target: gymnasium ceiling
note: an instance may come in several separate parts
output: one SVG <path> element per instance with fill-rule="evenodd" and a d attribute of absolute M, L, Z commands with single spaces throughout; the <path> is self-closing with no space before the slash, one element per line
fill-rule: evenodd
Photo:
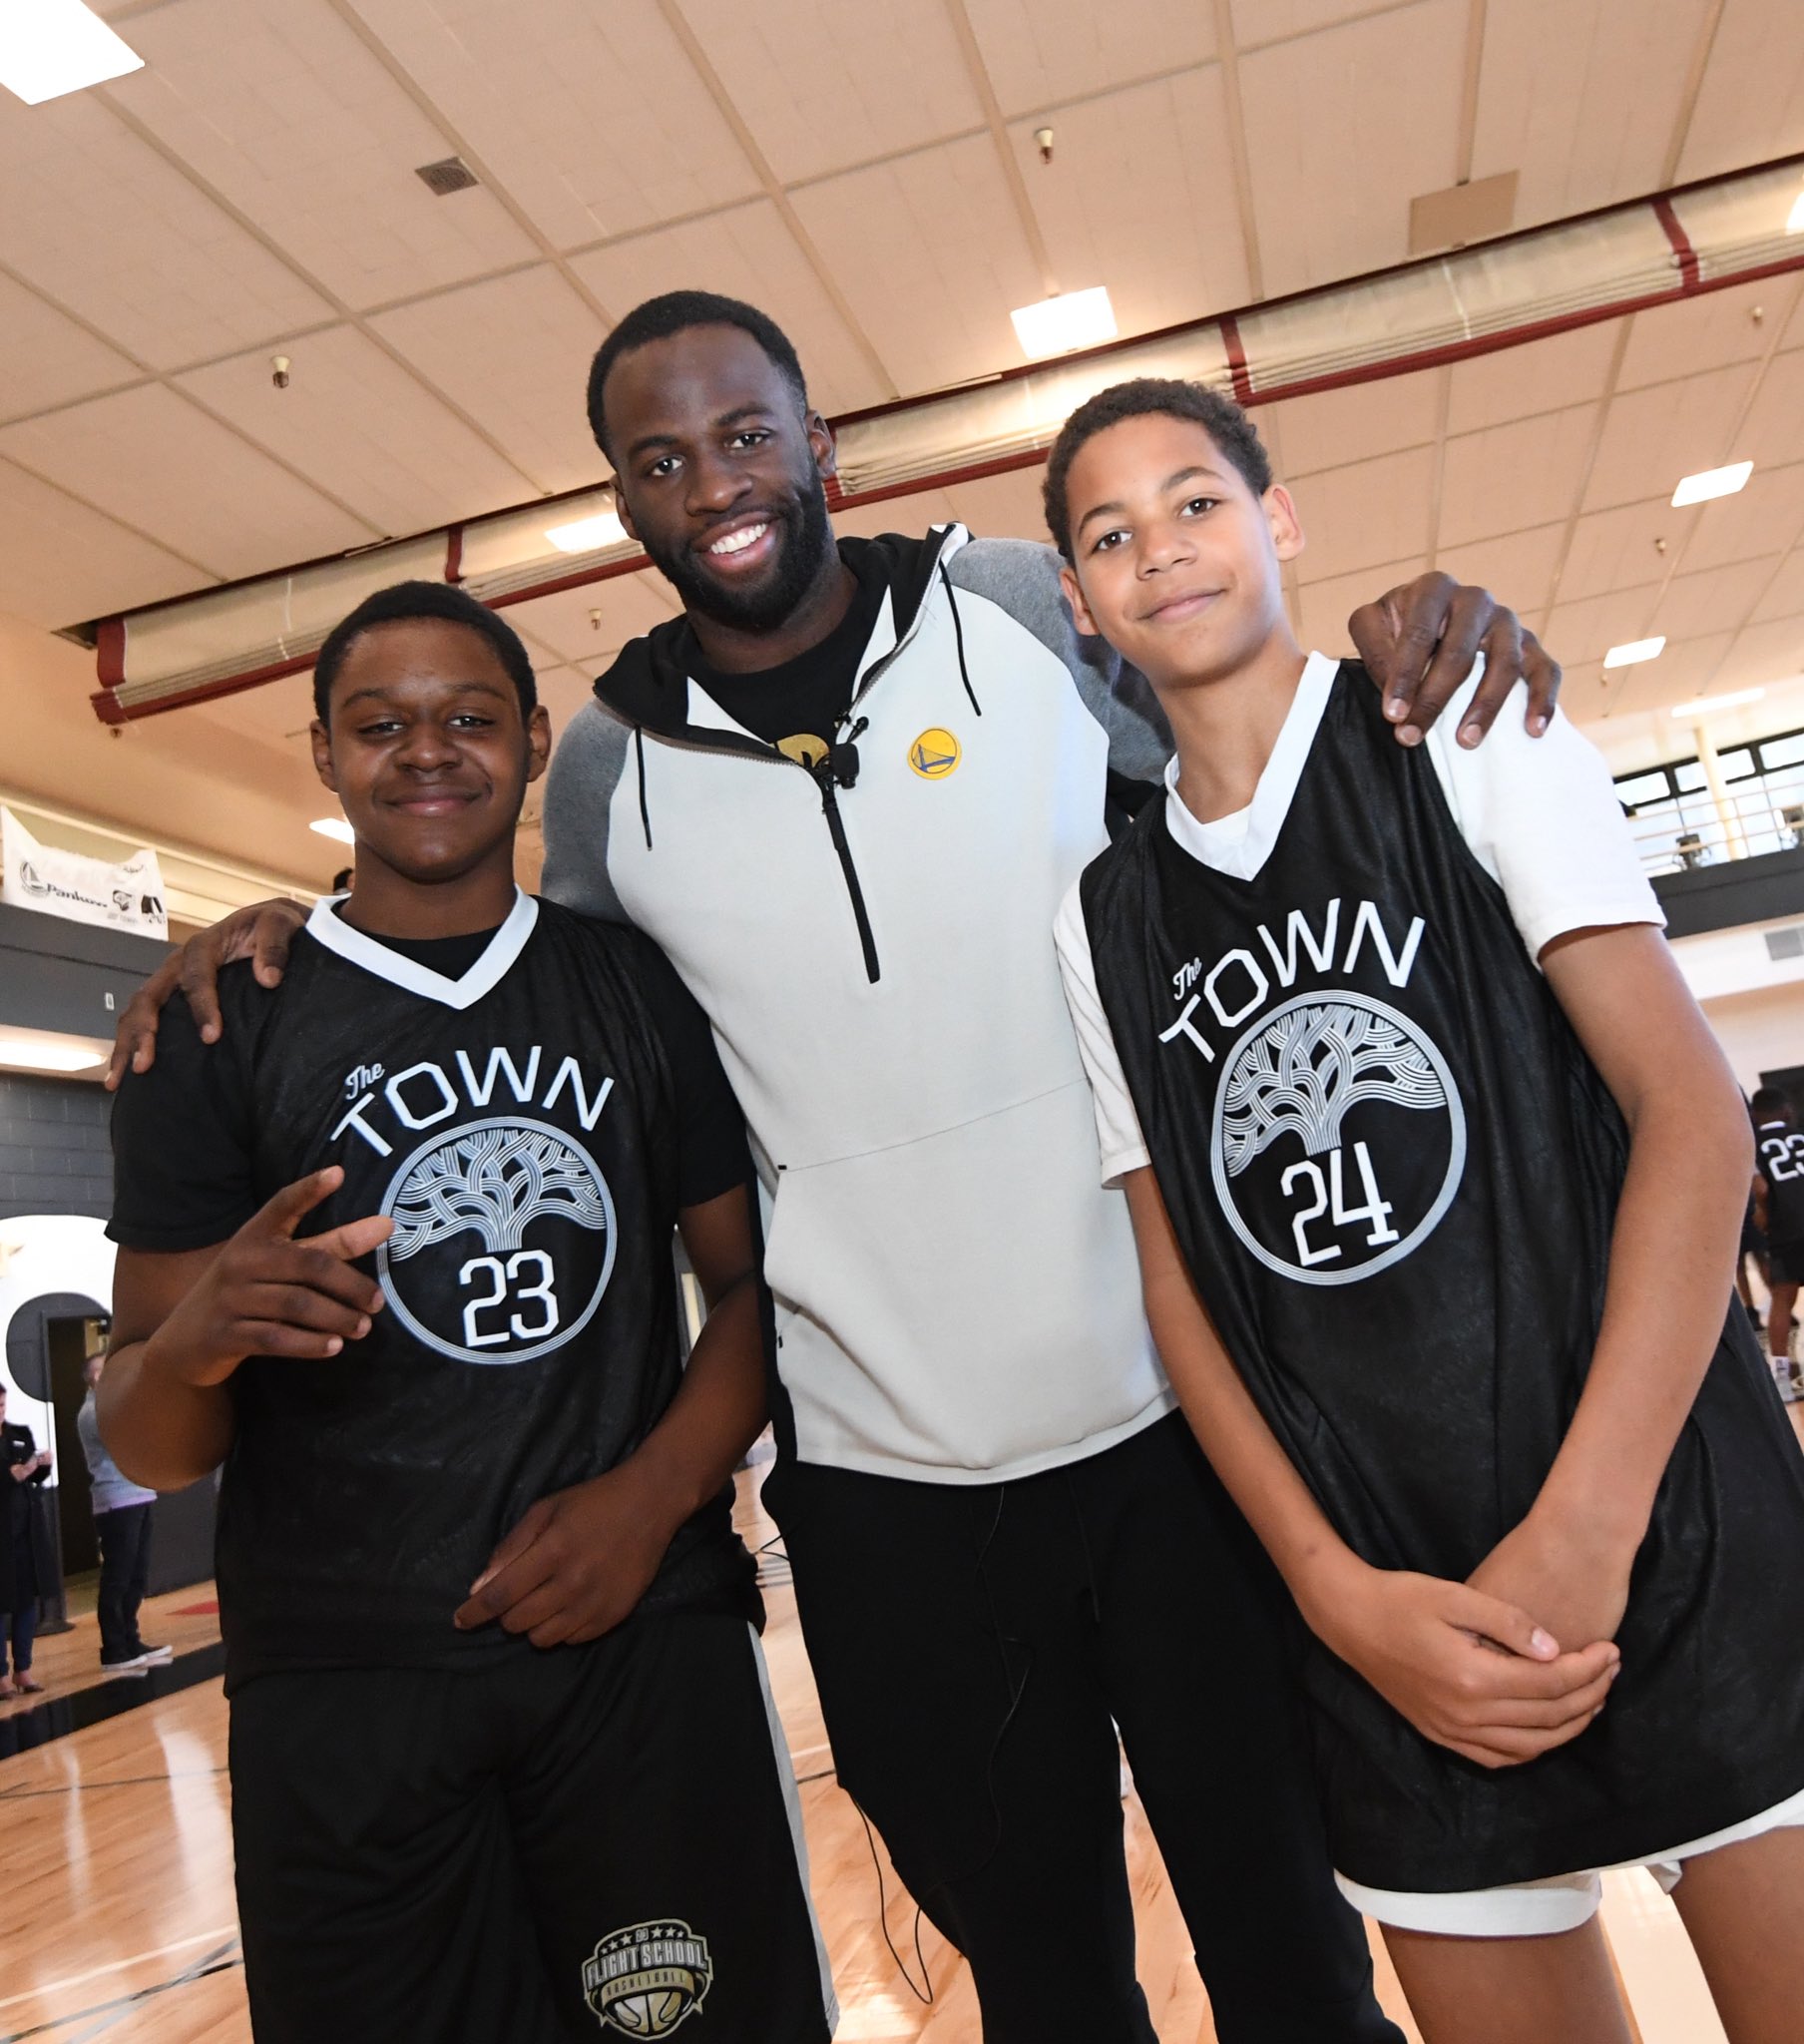
<path fill-rule="evenodd" d="M 1010 307 L 1105 282 L 1127 335 L 1405 260 L 1412 199 L 1467 180 L 1517 172 L 1516 227 L 1532 226 L 1804 149 L 1804 48 L 1792 0 L 99 0 L 147 66 L 122 81 L 32 109 L 0 92 L 0 683 L 25 735 L 0 778 L 16 790 L 319 880 L 337 855 L 303 826 L 323 805 L 304 761 L 305 678 L 159 718 L 109 742 L 85 702 L 93 667 L 49 633 L 88 618 L 597 481 L 604 471 L 582 413 L 586 359 L 612 319 L 650 292 L 697 282 L 755 299 L 793 333 L 822 408 L 839 413 L 1017 365 Z M 1351 604 L 1429 563 L 1492 583 L 1568 663 L 1568 704 L 1625 763 L 1685 749 L 1656 711 L 1702 693 L 1768 686 L 1753 722 L 1804 724 L 1782 683 L 1804 669 L 1804 279 L 1784 276 L 1451 367 L 1260 409 L 1258 417 L 1312 531 L 1293 593 L 1307 639 L 1338 647 Z M 561 723 L 616 647 L 673 609 L 649 573 L 515 608 Z M 979 531 L 1040 534 L 1033 470 L 850 514 L 850 531 L 960 517 Z M 1757 463 L 1741 496 L 1681 512 L 1667 502 L 1679 475 L 1739 458 Z M 1603 679 L 1604 648 L 1662 632 L 1664 657 Z M 456 155 L 480 183 L 439 199 L 413 173 Z M 266 821 L 255 847 L 242 841 L 246 797 Z M 273 353 L 291 357 L 291 387 L 271 387 Z M 182 759 L 180 799 L 158 798 Z"/>

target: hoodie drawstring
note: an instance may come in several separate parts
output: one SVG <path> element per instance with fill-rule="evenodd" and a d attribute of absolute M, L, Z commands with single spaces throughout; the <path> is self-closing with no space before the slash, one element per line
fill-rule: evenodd
<path fill-rule="evenodd" d="M 639 801 L 647 850 L 653 849 L 653 837 L 649 814 L 646 773 L 643 726 L 635 725 L 635 734 L 637 761 Z"/>
<path fill-rule="evenodd" d="M 967 667 L 961 621 L 952 584 L 942 561 L 937 568 L 946 591 L 954 627 L 958 662 L 963 686 L 975 714 L 981 718 L 982 712 L 975 695 Z"/>

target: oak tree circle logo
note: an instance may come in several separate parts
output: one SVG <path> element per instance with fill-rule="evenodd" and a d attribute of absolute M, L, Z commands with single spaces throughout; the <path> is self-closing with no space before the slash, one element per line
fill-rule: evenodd
<path fill-rule="evenodd" d="M 616 1214 L 611 1192 L 595 1160 L 579 1141 L 553 1125 L 517 1117 L 494 1117 L 427 1139 L 401 1164 L 385 1192 L 380 1211 L 394 1220 L 393 1234 L 377 1251 L 377 1277 L 389 1307 L 413 1334 L 441 1354 L 472 1364 L 502 1365 L 526 1362 L 561 1346 L 585 1326 L 598 1307 L 612 1274 L 616 1250 Z"/>
<path fill-rule="evenodd" d="M 1239 1239 L 1261 1263 L 1289 1278 L 1315 1285 L 1340 1285 L 1367 1278 L 1407 1258 L 1439 1225 L 1459 1188 L 1467 1149 L 1466 1117 L 1450 1070 L 1440 1050 L 1411 1018 L 1366 994 L 1339 991 L 1294 997 L 1249 1026 L 1228 1052 L 1214 1107 L 1210 1165 L 1219 1205 Z"/>

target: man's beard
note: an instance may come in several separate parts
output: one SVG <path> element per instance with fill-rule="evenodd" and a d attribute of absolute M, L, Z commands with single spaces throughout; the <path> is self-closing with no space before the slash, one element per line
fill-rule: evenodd
<path fill-rule="evenodd" d="M 816 481 L 813 488 L 796 495 L 797 517 L 785 513 L 771 521 L 779 536 L 779 552 L 769 581 L 760 587 L 740 590 L 716 583 L 690 549 L 668 550 L 641 536 L 650 559 L 678 593 L 685 610 L 727 627 L 750 633 L 773 632 L 785 624 L 806 596 L 821 571 L 822 559 L 833 552 L 833 539 L 824 489 Z"/>

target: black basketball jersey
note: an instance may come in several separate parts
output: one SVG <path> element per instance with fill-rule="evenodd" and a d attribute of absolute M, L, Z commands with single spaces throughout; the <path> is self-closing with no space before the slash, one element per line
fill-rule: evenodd
<path fill-rule="evenodd" d="M 344 1168 L 343 1186 L 301 1224 L 306 1235 L 373 1213 L 392 1217 L 394 1232 L 368 1263 L 385 1298 L 367 1337 L 324 1361 L 249 1357 L 230 1379 L 236 1433 L 222 1478 L 217 1567 L 230 1683 L 275 1666 L 450 1664 L 512 1644 L 499 1625 L 459 1634 L 451 1618 L 499 1540 L 543 1496 L 608 1471 L 634 1450 L 668 1408 L 681 1377 L 671 1236 L 677 1209 L 677 1102 L 646 988 L 655 953 L 639 932 L 588 921 L 524 895 L 468 972 L 449 980 L 318 908 L 273 995 L 235 965 L 220 977 L 225 1039 L 204 1057 L 239 1061 L 252 1159 L 251 1211 L 284 1185 L 332 1163 Z M 750 1568 L 723 1494 L 680 1529 L 642 1610 L 693 1605 L 757 1612 Z M 115 1234 L 154 1247 L 154 1215 L 115 1215 Z"/>
<path fill-rule="evenodd" d="M 1767 1185 L 1765 1236 L 1769 1244 L 1788 1247 L 1804 1242 L 1804 1137 L 1791 1122 L 1781 1120 L 1759 1125 L 1756 1131 L 1756 1168 Z"/>
<path fill-rule="evenodd" d="M 1085 873 L 1080 894 L 1102 1000 L 1177 1239 L 1214 1321 L 1265 1418 L 1343 1537 L 1369 1563 L 1463 1580 L 1534 1504 L 1581 1391 L 1597 1329 L 1626 1151 L 1623 1121 L 1519 937 L 1503 893 L 1464 843 L 1426 754 L 1397 747 L 1364 671 L 1342 666 L 1275 844 L 1252 879 L 1215 872 L 1173 841 L 1161 800 Z M 1477 1889 L 1634 1858 L 1742 1820 L 1804 1785 L 1804 1466 L 1740 1311 L 1734 1310 L 1662 1483 L 1619 1634 L 1623 1668 L 1604 1713 L 1580 1739 L 1526 1766 L 1492 1774 L 1421 1737 L 1347 1666 L 1313 1642 L 1308 1671 L 1336 1866 L 1367 1886 L 1421 1891 Z"/>

